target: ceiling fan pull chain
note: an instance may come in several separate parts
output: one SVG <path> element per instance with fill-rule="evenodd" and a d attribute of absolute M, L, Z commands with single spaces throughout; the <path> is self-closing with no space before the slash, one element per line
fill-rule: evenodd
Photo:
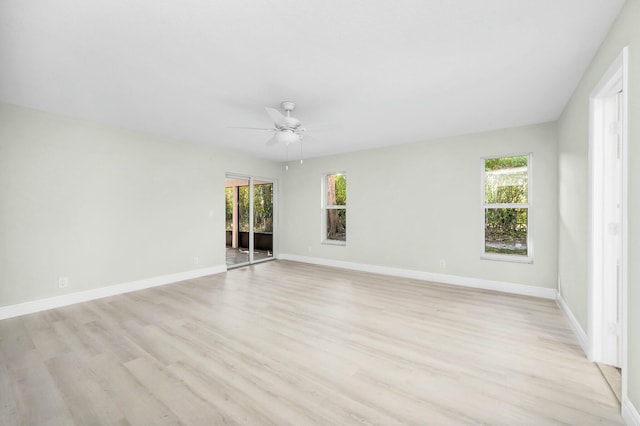
<path fill-rule="evenodd" d="M 286 148 L 286 162 L 285 169 L 287 172 L 289 168 L 288 164 L 289 160 L 289 146 L 287 143 Z"/>
<path fill-rule="evenodd" d="M 300 164 L 303 164 L 303 156 L 302 145 L 302 141 L 303 141 L 301 137 L 300 142 Z"/>

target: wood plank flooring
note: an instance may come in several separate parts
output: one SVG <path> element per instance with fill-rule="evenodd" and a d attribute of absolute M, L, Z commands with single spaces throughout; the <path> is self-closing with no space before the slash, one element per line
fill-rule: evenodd
<path fill-rule="evenodd" d="M 255 425 L 360 424 L 495 424 L 516 425 L 573 424 L 622 424 L 618 403 L 595 365 L 587 361 L 562 314 L 553 301 L 443 285 L 284 261 L 274 261 L 215 275 L 6 320 L 0 321 L 0 425 L 153 425 L 176 424 L 201 425 L 232 424 Z"/>

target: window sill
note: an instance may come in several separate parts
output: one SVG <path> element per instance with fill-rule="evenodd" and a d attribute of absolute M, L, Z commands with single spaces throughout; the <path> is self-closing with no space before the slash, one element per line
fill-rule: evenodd
<path fill-rule="evenodd" d="M 332 240 L 325 240 L 321 241 L 321 244 L 329 245 L 342 246 L 346 246 L 346 241 Z"/>
<path fill-rule="evenodd" d="M 499 261 L 530 264 L 533 264 L 533 258 L 530 256 L 506 255 L 496 254 L 490 254 L 484 253 L 480 256 L 482 260 Z"/>

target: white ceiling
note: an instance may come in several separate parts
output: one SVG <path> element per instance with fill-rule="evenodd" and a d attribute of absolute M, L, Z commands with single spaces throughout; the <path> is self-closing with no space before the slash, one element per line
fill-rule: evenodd
<path fill-rule="evenodd" d="M 0 101 L 88 119 L 186 141 L 221 146 L 276 160 L 285 160 L 285 148 L 264 146 L 270 133 L 227 128 L 231 126 L 271 127 L 264 106 L 277 107 L 281 100 L 292 100 L 298 104 L 294 114 L 316 139 L 304 139 L 304 157 L 311 157 L 556 120 L 623 4 L 624 0 L 307 0 L 0 0 Z"/>

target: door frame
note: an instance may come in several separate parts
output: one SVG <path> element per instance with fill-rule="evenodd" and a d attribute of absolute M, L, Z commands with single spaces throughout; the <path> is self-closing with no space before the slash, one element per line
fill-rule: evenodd
<path fill-rule="evenodd" d="M 604 106 L 605 98 L 622 90 L 620 138 L 621 166 L 621 208 L 622 222 L 620 226 L 622 253 L 620 274 L 621 286 L 621 323 L 619 348 L 622 371 L 622 396 L 627 397 L 627 291 L 628 279 L 627 275 L 628 255 L 628 172 L 627 137 L 628 85 L 628 48 L 625 47 L 591 92 L 589 106 L 589 252 L 588 305 L 589 321 L 587 354 L 590 360 L 597 362 L 603 361 L 605 350 L 605 310 L 602 303 L 607 290 L 601 279 L 604 260 L 603 238 L 605 234 L 604 220 L 601 209 L 603 197 L 605 175 L 602 160 L 605 126 L 602 122 L 604 114 Z"/>

